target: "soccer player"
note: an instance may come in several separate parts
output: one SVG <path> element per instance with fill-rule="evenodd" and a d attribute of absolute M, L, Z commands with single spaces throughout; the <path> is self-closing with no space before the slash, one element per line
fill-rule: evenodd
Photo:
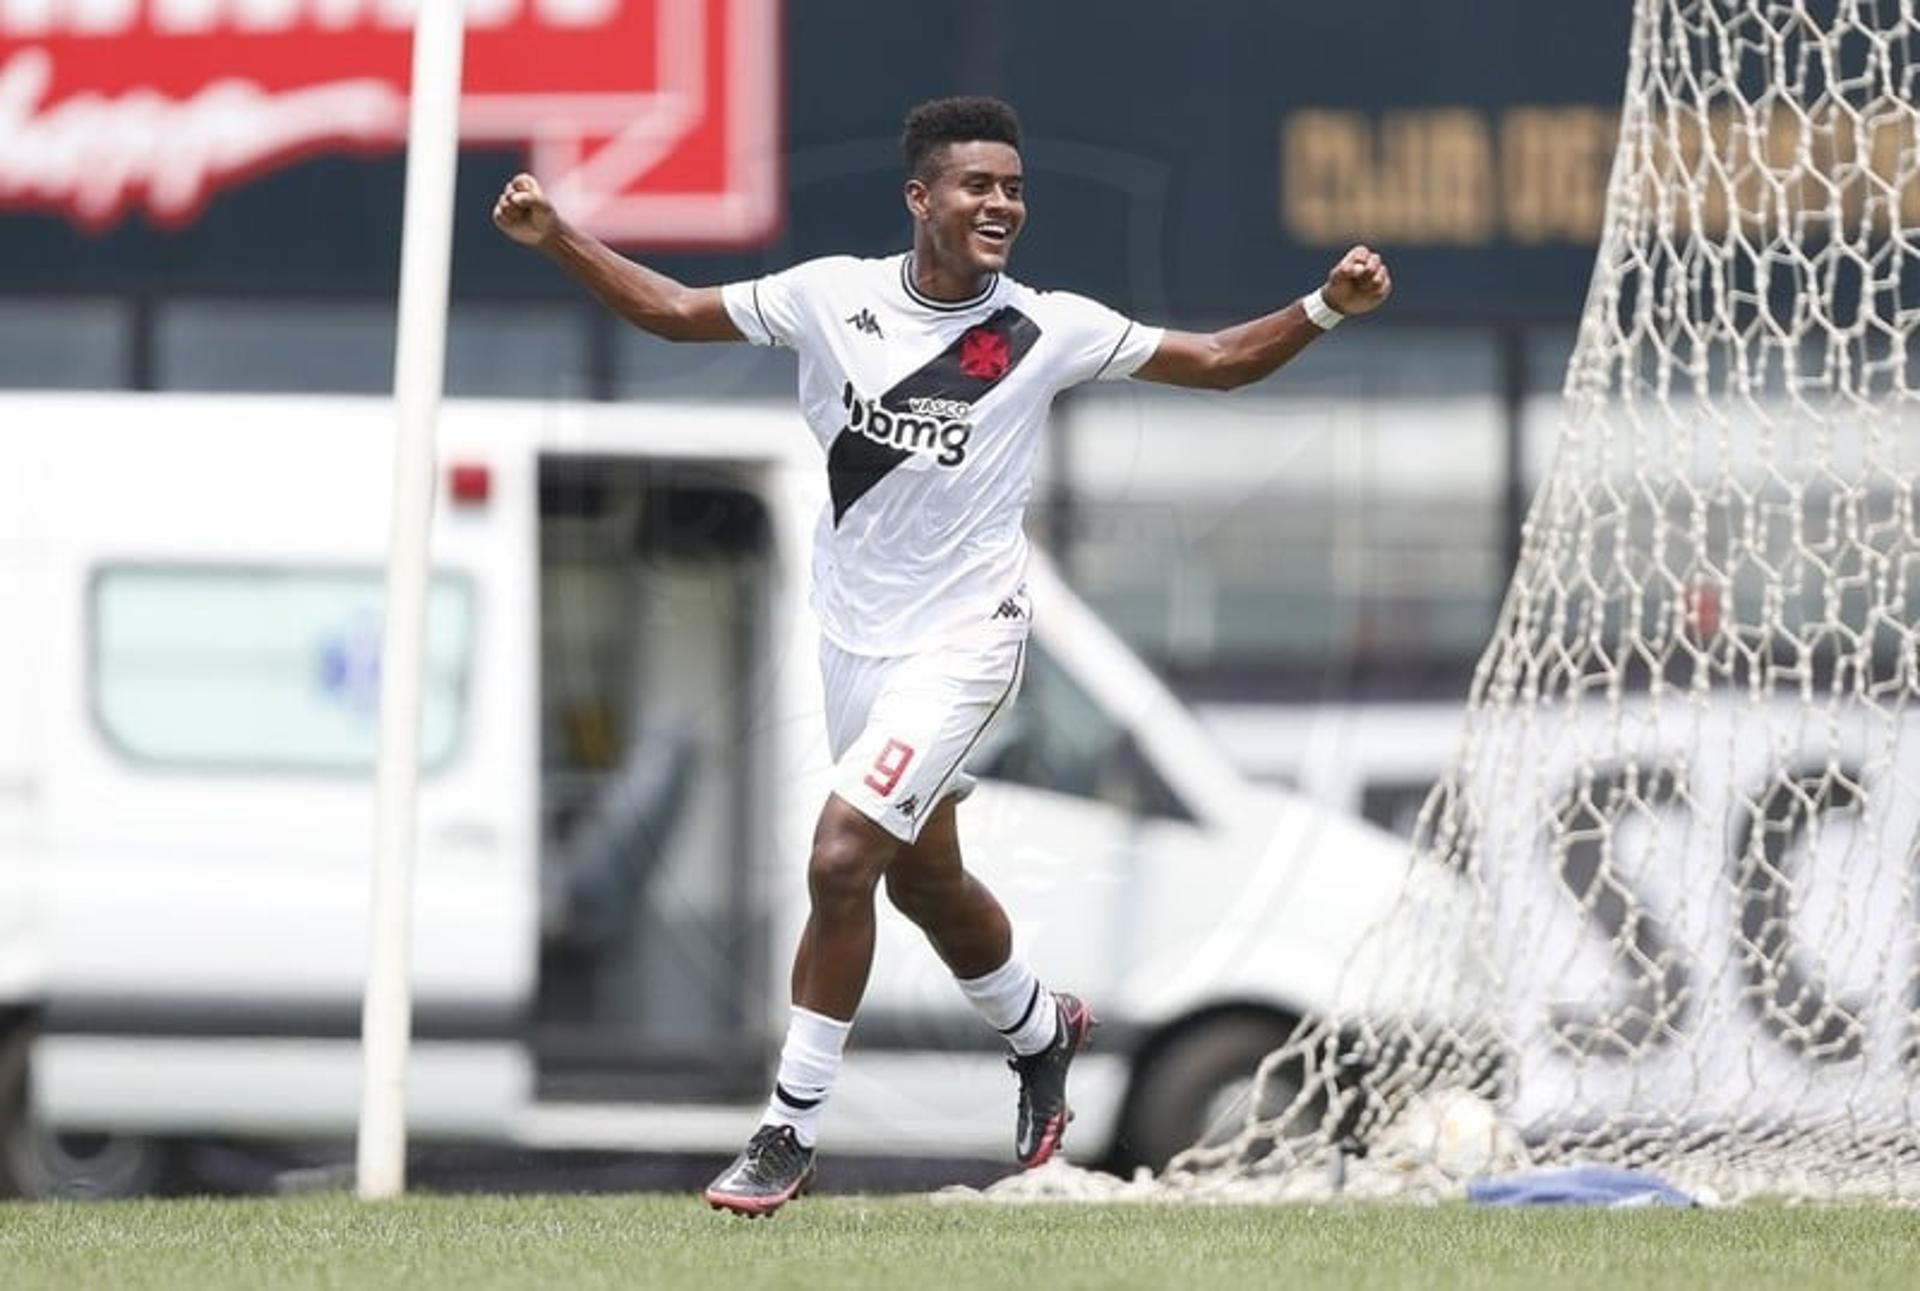
<path fill-rule="evenodd" d="M 745 341 L 797 351 L 801 412 L 825 451 L 831 498 L 818 522 L 813 579 L 835 786 L 819 814 L 807 871 L 811 908 L 793 963 L 790 1021 L 770 1102 L 743 1152 L 705 1191 L 709 1204 L 743 1214 L 769 1214 L 806 1189 L 813 1176 L 816 1133 L 872 963 L 877 887 L 924 932 L 977 1012 L 1006 1038 L 1019 1083 L 1015 1155 L 1028 1168 L 1051 1158 L 1068 1123 L 1066 1077 L 1094 1022 L 1085 1001 L 1048 990 L 1014 949 L 1008 917 L 993 895 L 963 867 L 955 810 L 971 787 L 965 761 L 1019 690 L 1029 622 L 1023 518 L 1037 448 L 1053 396 L 1080 382 L 1130 377 L 1221 390 L 1264 379 L 1344 317 L 1377 309 L 1391 290 L 1380 256 L 1358 245 L 1341 258 L 1318 289 L 1269 315 L 1207 335 L 1144 326 L 1077 294 L 1037 291 L 1006 276 L 1009 255 L 1026 219 L 1018 118 L 1004 102 L 978 97 L 922 103 L 906 117 L 904 201 L 912 222 L 912 250 L 877 260 L 834 255 L 724 287 L 689 287 L 622 257 L 564 221 L 529 174 L 513 177 L 496 201 L 492 220 L 509 238 L 547 254 L 614 313 L 670 341 Z"/>

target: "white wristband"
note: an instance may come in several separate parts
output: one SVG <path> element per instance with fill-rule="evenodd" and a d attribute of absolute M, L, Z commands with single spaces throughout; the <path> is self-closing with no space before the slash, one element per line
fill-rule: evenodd
<path fill-rule="evenodd" d="M 1322 331 L 1329 331 L 1339 324 L 1346 316 L 1326 303 L 1321 290 L 1317 289 L 1300 299 L 1308 320 Z"/>

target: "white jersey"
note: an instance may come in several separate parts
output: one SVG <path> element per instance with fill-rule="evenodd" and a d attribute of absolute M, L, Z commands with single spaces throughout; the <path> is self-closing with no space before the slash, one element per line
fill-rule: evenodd
<path fill-rule="evenodd" d="M 1041 433 L 1056 392 L 1092 379 L 1128 377 L 1153 355 L 1163 334 L 1074 293 L 1037 291 L 997 274 L 977 297 L 961 302 L 934 301 L 916 291 L 905 254 L 882 259 L 826 257 L 722 289 L 734 325 L 753 343 L 790 346 L 798 356 L 801 413 L 826 451 L 831 498 L 818 523 L 812 600 L 825 635 L 844 651 L 874 655 L 912 654 L 957 629 L 990 619 L 1020 591 L 1028 555 L 1022 522 Z"/>

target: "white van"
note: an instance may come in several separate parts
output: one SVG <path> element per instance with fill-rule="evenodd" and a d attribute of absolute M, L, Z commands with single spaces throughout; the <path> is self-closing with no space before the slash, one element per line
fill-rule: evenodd
<path fill-rule="evenodd" d="M 9 395 L 0 489 L 0 1008 L 7 1020 L 1 1184 L 33 1193 L 137 1191 L 154 1186 L 179 1142 L 349 1135 L 357 1118 L 380 608 L 393 416 L 382 399 Z M 452 404 L 444 412 L 428 640 L 416 908 L 410 1122 L 417 1137 L 534 1146 L 732 1151 L 755 1121 L 784 1022 L 789 956 L 805 913 L 804 860 L 829 769 L 805 576 L 812 522 L 825 485 L 817 451 L 789 410 L 772 406 Z M 1403 843 L 1241 777 L 1142 665 L 1036 560 L 1034 644 L 1025 695 L 981 762 L 983 785 L 961 818 L 968 861 L 1008 904 L 1039 972 L 1091 999 L 1105 1023 L 1074 1076 L 1073 1156 L 1157 1162 L 1194 1136 L 1263 1051 L 1328 1004 L 1354 939 L 1399 893 L 1408 863 Z M 977 1022 L 916 930 L 888 912 L 878 962 L 825 1132 L 836 1150 L 1010 1156 L 1014 1089 L 995 1036 Z"/>

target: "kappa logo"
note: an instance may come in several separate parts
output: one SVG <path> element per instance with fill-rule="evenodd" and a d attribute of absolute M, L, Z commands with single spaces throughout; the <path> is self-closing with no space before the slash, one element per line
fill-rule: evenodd
<path fill-rule="evenodd" d="M 937 453 L 935 462 L 942 467 L 958 467 L 965 459 L 973 425 L 950 414 L 963 410 L 970 413 L 972 407 L 960 401 L 931 398 L 909 402 L 910 412 L 887 409 L 877 400 L 858 395 L 849 381 L 843 387 L 843 404 L 848 414 L 847 428 L 880 444 L 905 451 Z"/>
<path fill-rule="evenodd" d="M 884 339 L 884 334 L 880 325 L 868 309 L 863 308 L 855 314 L 848 317 L 845 321 L 857 331 L 869 334 L 876 337 Z"/>
<path fill-rule="evenodd" d="M 896 804 L 896 808 L 910 818 L 914 815 L 918 807 L 918 800 L 916 795 L 910 795 Z"/>

